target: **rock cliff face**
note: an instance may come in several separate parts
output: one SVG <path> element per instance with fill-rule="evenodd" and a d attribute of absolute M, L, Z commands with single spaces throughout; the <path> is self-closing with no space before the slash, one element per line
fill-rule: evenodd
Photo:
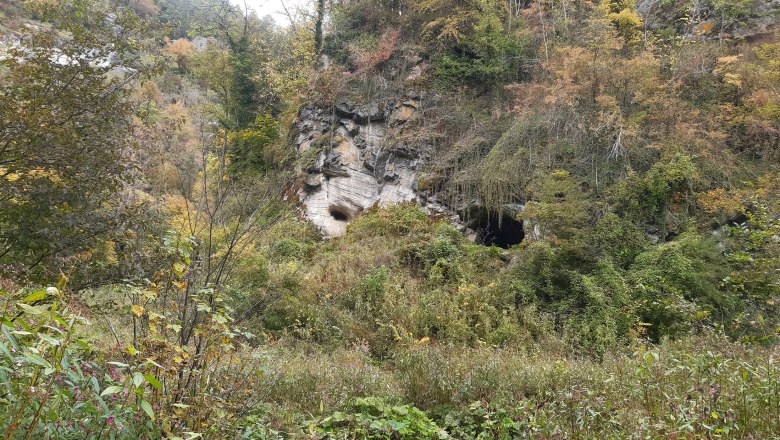
<path fill-rule="evenodd" d="M 637 5 L 637 11 L 647 26 L 651 29 L 660 29 L 666 27 L 677 28 L 679 32 L 693 32 L 690 38 L 707 39 L 733 38 L 753 40 L 758 39 L 775 31 L 780 21 L 780 0 L 756 0 L 746 5 L 747 10 L 742 16 L 729 18 L 721 27 L 715 27 L 716 22 L 722 19 L 713 7 L 712 2 L 693 2 L 681 0 L 638 0 Z M 690 28 L 690 18 L 696 25 Z"/>
<path fill-rule="evenodd" d="M 398 99 L 375 101 L 360 105 L 348 102 L 340 102 L 331 109 L 306 107 L 301 110 L 297 124 L 298 134 L 296 145 L 300 156 L 310 158 L 310 163 L 303 167 L 303 183 L 299 195 L 307 218 L 320 228 L 327 238 L 344 235 L 349 220 L 374 205 L 383 206 L 416 200 L 417 174 L 430 151 L 423 147 L 412 146 L 398 140 L 411 121 L 417 117 L 420 97 L 408 95 Z"/>
<path fill-rule="evenodd" d="M 488 211 L 476 200 L 450 207 L 438 202 L 437 197 L 428 190 L 418 191 L 417 183 L 418 173 L 430 159 L 432 147 L 413 135 L 422 128 L 417 120 L 420 116 L 420 97 L 408 95 L 398 99 L 375 101 L 360 105 L 342 101 L 329 110 L 310 106 L 300 110 L 297 126 L 298 134 L 296 141 L 299 156 L 310 159 L 301 169 L 299 197 L 306 217 L 320 229 L 326 237 L 337 237 L 343 235 L 350 220 L 371 207 L 413 202 L 417 203 L 431 215 L 448 220 L 476 243 L 508 247 L 524 239 L 524 226 L 515 216 L 523 209 L 523 205 L 507 205 L 499 212 Z"/>

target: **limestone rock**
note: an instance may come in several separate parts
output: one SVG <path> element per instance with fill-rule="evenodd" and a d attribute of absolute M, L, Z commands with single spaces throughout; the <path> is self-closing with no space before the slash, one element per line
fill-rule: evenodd
<path fill-rule="evenodd" d="M 338 102 L 333 109 L 337 117 L 333 119 L 331 111 L 314 107 L 305 107 L 300 111 L 297 126 L 296 148 L 300 154 L 320 139 L 327 139 L 315 163 L 301 172 L 306 173 L 299 195 L 306 217 L 321 229 L 326 238 L 343 235 L 350 220 L 365 210 L 375 206 L 384 206 L 416 200 L 417 174 L 420 164 L 420 146 L 393 144 L 388 138 L 397 136 L 406 122 L 413 119 L 417 111 L 417 102 L 407 97 L 389 103 L 379 100 L 359 105 L 344 101 Z"/>

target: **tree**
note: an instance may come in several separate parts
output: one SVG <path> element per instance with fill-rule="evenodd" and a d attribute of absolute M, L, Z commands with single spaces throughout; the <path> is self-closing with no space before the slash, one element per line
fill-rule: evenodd
<path fill-rule="evenodd" d="M 439 76 L 450 80 L 459 81 L 468 80 L 490 84 L 507 79 L 515 79 L 519 78 L 521 54 L 524 48 L 524 41 L 508 31 L 505 22 L 504 5 L 492 0 L 457 2 L 446 0 L 427 0 L 416 4 L 415 10 L 423 20 L 422 32 L 427 41 L 438 50 L 433 59 Z"/>
<path fill-rule="evenodd" d="M 682 231 L 694 210 L 694 188 L 700 179 L 699 170 L 690 157 L 682 154 L 675 154 L 663 162 L 657 162 L 643 177 L 632 173 L 616 185 L 614 194 L 616 213 L 641 225 L 647 225 L 657 229 L 658 237 L 662 241 Z"/>
<path fill-rule="evenodd" d="M 536 239 L 542 239 L 554 236 L 560 239 L 567 239 L 576 236 L 587 223 L 589 218 L 588 211 L 588 201 L 579 184 L 571 174 L 563 170 L 556 170 L 531 183 L 530 188 L 531 198 L 521 215 L 525 219 L 538 224 L 539 235 Z"/>
<path fill-rule="evenodd" d="M 27 273 L 57 259 L 59 264 L 49 267 L 56 272 L 67 259 L 91 248 L 122 222 L 123 213 L 117 211 L 117 195 L 130 176 L 132 169 L 126 151 L 132 108 L 128 101 L 129 87 L 139 75 L 140 65 L 133 61 L 138 45 L 139 22 L 136 15 L 124 8 L 104 8 L 85 0 L 40 3 L 35 12 L 55 24 L 57 30 L 35 29 L 0 62 L 0 206 L 0 263 L 4 271 Z"/>
<path fill-rule="evenodd" d="M 278 130 L 278 123 L 269 115 L 258 115 L 254 122 L 245 129 L 231 135 L 231 144 L 229 153 L 231 170 L 235 173 L 265 171 L 269 165 L 264 159 L 265 148 L 278 140 L 279 135 Z"/>
<path fill-rule="evenodd" d="M 317 10 L 316 8 L 317 15 L 315 23 L 314 40 L 316 53 L 319 54 L 322 48 L 323 30 L 323 24 L 325 16 L 325 0 L 317 0 Z"/>
<path fill-rule="evenodd" d="M 602 0 L 600 6 L 603 11 L 626 43 L 635 42 L 639 40 L 643 23 L 641 18 L 636 11 L 636 0 Z"/>

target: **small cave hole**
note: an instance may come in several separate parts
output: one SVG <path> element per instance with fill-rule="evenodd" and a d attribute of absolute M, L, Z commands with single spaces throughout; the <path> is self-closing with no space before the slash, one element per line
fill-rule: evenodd
<path fill-rule="evenodd" d="M 496 246 L 502 248 L 507 249 L 514 245 L 520 244 L 524 238 L 523 223 L 510 214 L 506 213 L 498 213 L 481 209 L 471 213 L 468 219 L 467 226 L 476 232 L 476 243 L 487 246 Z"/>
<path fill-rule="evenodd" d="M 336 206 L 332 206 L 329 208 L 329 212 L 333 219 L 338 221 L 345 222 L 349 221 L 351 216 L 348 210 L 342 207 Z"/>

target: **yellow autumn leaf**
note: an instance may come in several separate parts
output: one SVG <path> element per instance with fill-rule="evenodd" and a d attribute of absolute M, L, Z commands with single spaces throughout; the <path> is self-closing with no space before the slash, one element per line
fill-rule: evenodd
<path fill-rule="evenodd" d="M 713 21 L 707 21 L 700 24 L 700 30 L 701 34 L 709 34 L 714 28 L 716 23 Z"/>
<path fill-rule="evenodd" d="M 742 85 L 742 80 L 740 76 L 736 74 L 730 73 L 728 73 L 724 75 L 724 79 L 723 79 L 725 83 L 739 87 L 743 86 Z"/>
<path fill-rule="evenodd" d="M 135 316 L 140 317 L 144 314 L 145 310 L 143 306 L 135 304 L 131 307 L 132 312 Z"/>

